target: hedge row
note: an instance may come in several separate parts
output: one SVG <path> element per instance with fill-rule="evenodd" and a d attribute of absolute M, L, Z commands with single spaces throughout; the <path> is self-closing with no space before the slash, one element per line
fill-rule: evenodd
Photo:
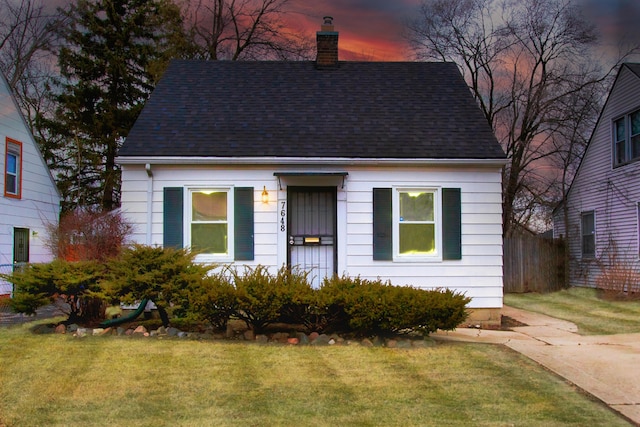
<path fill-rule="evenodd" d="M 194 261 L 194 254 L 181 250 L 137 245 L 123 251 L 119 257 L 103 262 L 89 262 L 73 263 L 57 260 L 49 264 L 33 265 L 21 272 L 5 277 L 15 284 L 15 297 L 12 302 L 14 309 L 20 312 L 32 312 L 55 296 L 64 295 L 73 307 L 83 307 L 78 301 L 97 298 L 110 303 L 131 302 L 145 298 L 154 301 L 165 324 L 169 323 L 169 316 L 204 320 L 223 330 L 230 319 L 241 319 L 256 332 L 260 332 L 271 324 L 280 322 L 304 325 L 310 331 L 351 333 L 355 335 L 384 335 L 417 332 L 425 334 L 438 330 L 451 330 L 466 319 L 467 313 L 465 308 L 470 299 L 461 294 L 447 290 L 427 290 L 404 286 L 393 286 L 387 282 L 345 276 L 326 279 L 317 290 L 312 288 L 305 272 L 283 268 L 272 274 L 265 266 L 241 269 L 199 264 Z M 72 313 L 75 321 L 84 313 Z"/>

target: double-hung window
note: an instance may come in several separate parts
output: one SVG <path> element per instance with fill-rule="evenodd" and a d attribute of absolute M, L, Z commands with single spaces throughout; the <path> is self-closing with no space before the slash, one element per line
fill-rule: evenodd
<path fill-rule="evenodd" d="M 614 167 L 626 163 L 635 159 L 640 158 L 640 110 L 634 112 L 621 117 L 614 121 Z"/>
<path fill-rule="evenodd" d="M 254 187 L 229 187 L 211 188 L 165 187 L 163 191 L 163 246 L 179 248 L 187 247 L 198 252 L 198 259 L 204 261 L 254 260 Z"/>
<path fill-rule="evenodd" d="M 422 258 L 427 259 L 441 256 L 440 221 L 439 189 L 421 188 L 397 188 L 394 193 L 394 215 L 393 222 L 395 230 L 394 235 L 394 255 L 397 260 Z"/>
<path fill-rule="evenodd" d="M 189 189 L 189 218 L 188 237 L 189 245 L 193 251 L 205 256 L 226 258 L 233 253 L 233 225 L 231 219 L 233 215 L 233 192 L 228 188 L 217 188 L 213 189 Z"/>
<path fill-rule="evenodd" d="M 581 251 L 583 257 L 595 257 L 595 216 L 594 211 L 581 212 Z"/>
<path fill-rule="evenodd" d="M 5 148 L 5 164 L 4 187 L 4 194 L 6 197 L 21 198 L 22 162 L 22 145 L 20 142 L 7 138 Z"/>

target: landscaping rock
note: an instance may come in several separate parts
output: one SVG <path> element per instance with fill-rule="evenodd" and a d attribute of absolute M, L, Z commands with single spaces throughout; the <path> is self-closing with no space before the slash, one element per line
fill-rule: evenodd
<path fill-rule="evenodd" d="M 253 330 L 246 330 L 243 335 L 244 339 L 248 341 L 254 341 L 256 337 L 255 338 L 255 334 Z"/>
<path fill-rule="evenodd" d="M 118 327 L 116 330 L 116 334 L 119 336 L 121 336 L 125 334 L 126 330 L 122 327 Z"/>
<path fill-rule="evenodd" d="M 77 337 L 85 337 L 93 334 L 93 331 L 91 329 L 85 328 L 77 328 L 77 330 L 75 332 Z"/>
<path fill-rule="evenodd" d="M 170 327 L 166 329 L 166 332 L 168 336 L 173 337 L 177 336 L 180 331 L 176 328 L 172 327 Z"/>
<path fill-rule="evenodd" d="M 363 346 L 366 347 L 373 347 L 374 345 L 372 341 L 370 339 L 366 338 L 359 343 Z"/>
<path fill-rule="evenodd" d="M 176 336 L 179 338 L 187 338 L 188 336 L 189 335 L 185 332 L 181 331 L 179 331 Z"/>
<path fill-rule="evenodd" d="M 160 326 L 155 332 L 156 332 L 156 335 L 167 335 L 167 330 L 164 326 Z"/>
<path fill-rule="evenodd" d="M 143 336 L 148 333 L 148 331 L 143 325 L 139 325 L 141 326 L 136 327 L 132 334 L 135 336 Z"/>
<path fill-rule="evenodd" d="M 300 345 L 308 345 L 310 341 L 309 342 L 309 338 L 305 333 L 301 332 L 299 332 L 296 334 L 296 338 L 298 338 L 298 341 Z"/>
<path fill-rule="evenodd" d="M 77 324 L 73 323 L 74 324 L 69 324 L 67 327 L 67 332 L 71 333 L 76 332 L 79 326 Z"/>
<path fill-rule="evenodd" d="M 269 338 L 265 335 L 264 334 L 260 334 L 255 337 L 255 341 L 260 344 L 266 344 L 269 342 Z"/>
<path fill-rule="evenodd" d="M 95 328 L 97 329 L 93 329 L 92 334 L 94 336 L 99 336 L 104 334 L 105 330 L 106 329 L 100 328 Z"/>
<path fill-rule="evenodd" d="M 330 339 L 329 335 L 324 334 L 320 334 L 316 339 L 311 342 L 311 346 L 312 345 L 320 346 L 329 345 Z"/>
<path fill-rule="evenodd" d="M 55 329 L 55 333 L 60 334 L 65 334 L 67 330 L 66 326 L 63 324 L 58 324 Z"/>
<path fill-rule="evenodd" d="M 287 343 L 291 345 L 298 345 L 299 343 L 299 339 L 297 338 L 288 338 Z"/>

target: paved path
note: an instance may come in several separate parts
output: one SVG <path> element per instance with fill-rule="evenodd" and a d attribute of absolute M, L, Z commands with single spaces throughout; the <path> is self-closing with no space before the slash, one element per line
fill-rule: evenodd
<path fill-rule="evenodd" d="M 577 334 L 577 327 L 572 323 L 542 315 L 504 306 L 502 314 L 523 323 L 528 326 L 515 327 L 510 331 L 501 331 L 470 329 L 458 329 L 454 331 L 431 334 L 434 339 L 444 341 L 457 341 L 480 342 L 503 344 L 530 358 L 603 402 L 640 427 L 640 334 L 628 334 L 601 336 L 582 336 Z"/>
<path fill-rule="evenodd" d="M 10 326 L 41 319 L 44 319 L 59 316 L 67 316 L 58 305 L 52 304 L 38 308 L 35 315 L 29 316 L 12 312 L 8 305 L 2 304 L 0 307 L 0 326 Z"/>

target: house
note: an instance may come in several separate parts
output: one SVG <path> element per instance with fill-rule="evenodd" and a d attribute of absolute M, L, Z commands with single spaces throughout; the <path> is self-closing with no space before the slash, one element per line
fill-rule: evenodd
<path fill-rule="evenodd" d="M 506 162 L 503 152 L 454 63 L 338 62 L 338 36 L 329 17 L 317 35 L 318 53 L 316 61 L 285 62 L 173 61 L 151 96 L 119 152 L 118 161 L 122 168 L 122 210 L 135 229 L 134 241 L 145 244 L 187 247 L 197 250 L 202 261 L 233 265 L 296 266 L 310 272 L 315 287 L 327 276 L 345 274 L 423 288 L 452 288 L 472 298 L 473 318 L 481 322 L 499 322 L 502 297 L 501 169 Z"/>
<path fill-rule="evenodd" d="M 566 237 L 569 254 L 570 284 L 577 286 L 600 287 L 615 287 L 623 284 L 625 276 L 638 285 L 640 246 L 640 64 L 626 63 L 621 66 L 596 124 L 581 162 L 566 198 L 566 202 L 554 210 L 554 237 Z"/>
<path fill-rule="evenodd" d="M 44 243 L 46 236 L 46 224 L 58 224 L 60 200 L 60 195 L 50 172 L 30 131 L 4 75 L 0 74 L 0 165 L 3 175 L 0 185 L 0 263 L 0 273 L 10 273 L 16 263 L 35 262 L 48 262 L 54 257 Z M 0 295 L 8 295 L 13 291 L 10 284 L 0 281 Z"/>

